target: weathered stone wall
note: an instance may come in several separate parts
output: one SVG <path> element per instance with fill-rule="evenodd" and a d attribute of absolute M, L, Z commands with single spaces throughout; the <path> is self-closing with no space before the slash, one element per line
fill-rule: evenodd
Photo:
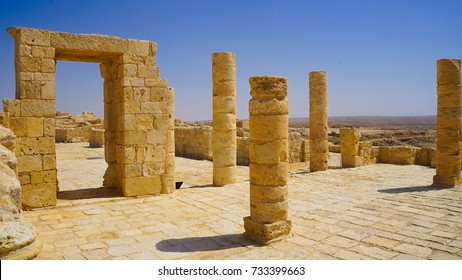
<path fill-rule="evenodd" d="M 237 137 L 237 164 L 240 165 L 249 165 L 249 138 L 247 137 Z"/>
<path fill-rule="evenodd" d="M 304 140 L 299 132 L 293 132 L 289 133 L 289 161 L 290 163 L 299 162 L 303 162 L 305 161 L 305 157 Z"/>
<path fill-rule="evenodd" d="M 364 160 L 359 154 L 359 142 L 361 135 L 357 129 L 353 128 L 340 128 L 341 155 L 342 167 L 355 167 L 364 165 Z"/>
<path fill-rule="evenodd" d="M 29 208 L 55 205 L 57 188 L 55 144 L 55 66 L 57 60 L 92 62 L 100 63 L 100 71 L 104 81 L 105 160 L 109 164 L 104 177 L 104 186 L 118 188 L 124 196 L 132 196 L 148 194 L 169 193 L 175 189 L 174 174 L 175 163 L 174 140 L 173 89 L 168 88 L 167 81 L 159 78 L 159 69 L 155 61 L 156 44 L 148 41 L 132 40 L 100 35 L 82 35 L 27 28 L 9 28 L 8 32 L 15 40 L 16 100 L 4 100 L 4 111 L 10 114 L 10 126 L 18 138 L 18 170 L 22 188 L 23 205 Z"/>
<path fill-rule="evenodd" d="M 90 132 L 89 143 L 89 147 L 94 148 L 98 148 L 103 147 L 105 138 L 104 137 L 104 130 L 102 129 L 96 129 L 92 128 Z"/>
<path fill-rule="evenodd" d="M 399 147 L 387 146 L 379 147 L 379 158 L 378 162 L 382 163 L 386 163 L 402 165 L 410 165 L 415 163 L 416 148 L 412 147 Z"/>
<path fill-rule="evenodd" d="M 104 127 L 102 119 L 97 118 L 95 114 L 90 112 L 84 112 L 81 114 L 72 114 L 60 112 L 57 112 L 55 117 L 56 129 L 55 137 L 56 143 L 68 143 L 85 142 L 89 142 L 90 134 L 91 129 L 103 129 Z"/>
<path fill-rule="evenodd" d="M 84 126 L 86 127 L 64 128 L 56 128 L 56 132 L 55 139 L 56 143 L 71 143 L 84 142 L 88 142 L 90 137 L 90 132 L 92 128 L 89 126 Z"/>
<path fill-rule="evenodd" d="M 363 164 L 366 165 L 374 164 L 377 162 L 377 158 L 379 154 L 379 148 L 377 147 L 373 147 L 372 142 L 368 141 L 364 142 L 360 142 L 359 145 L 359 156 L 362 157 Z"/>
<path fill-rule="evenodd" d="M 187 158 L 213 160 L 212 140 L 212 128 L 209 126 L 187 126 L 184 124 L 175 127 L 175 143 L 176 155 Z M 309 140 L 303 139 L 299 132 L 293 132 L 289 134 L 289 163 L 305 162 L 309 162 Z M 236 136 L 236 160 L 238 165 L 249 165 L 249 137 L 242 137 Z M 239 134 L 239 129 L 236 133 Z"/>
<path fill-rule="evenodd" d="M 175 127 L 175 150 L 176 156 L 178 156 L 195 159 L 204 159 L 211 160 L 213 159 L 212 138 L 212 127 L 197 127 L 193 126 L 189 127 L 185 126 L 183 127 Z"/>
<path fill-rule="evenodd" d="M 329 144 L 329 152 L 336 153 L 341 153 L 341 146 L 339 145 Z"/>
<path fill-rule="evenodd" d="M 436 149 L 432 148 L 420 148 L 416 150 L 415 160 L 414 164 L 418 165 L 429 166 L 434 168 L 436 165 Z"/>

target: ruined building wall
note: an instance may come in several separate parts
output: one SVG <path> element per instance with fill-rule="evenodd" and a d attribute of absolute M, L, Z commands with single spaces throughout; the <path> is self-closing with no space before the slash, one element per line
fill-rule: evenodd
<path fill-rule="evenodd" d="M 100 63 L 101 74 L 104 79 L 104 97 L 105 159 L 108 164 L 108 168 L 104 177 L 104 186 L 117 188 L 126 196 L 171 192 L 175 189 L 174 176 L 174 138 L 173 89 L 167 87 L 167 81 L 159 78 L 159 70 L 155 61 L 156 46 L 153 42 L 137 40 L 132 40 L 100 35 L 82 35 L 27 28 L 9 28 L 8 32 L 15 40 L 16 100 L 4 100 L 4 111 L 9 113 L 11 128 L 18 138 L 17 156 L 19 177 L 21 182 L 24 206 L 32 208 L 56 204 L 57 181 L 56 177 L 55 132 L 55 65 L 57 60 L 92 62 Z"/>
<path fill-rule="evenodd" d="M 247 137 L 237 137 L 237 164 L 240 165 L 249 165 L 249 138 Z"/>
<path fill-rule="evenodd" d="M 185 158 L 213 160 L 212 137 L 212 128 L 208 126 L 175 126 L 175 142 L 176 156 L 187 157 Z M 293 132 L 289 134 L 289 163 L 305 162 L 309 162 L 309 140 L 303 139 L 299 132 Z M 236 159 L 238 165 L 249 165 L 249 137 L 236 137 Z"/>
<path fill-rule="evenodd" d="M 177 156 L 195 159 L 204 159 L 211 160 L 213 159 L 212 144 L 212 127 L 180 127 L 176 126 L 175 129 L 175 152 Z"/>
<path fill-rule="evenodd" d="M 372 142 L 368 141 L 364 142 L 359 142 L 359 156 L 362 157 L 363 163 L 365 165 L 375 164 L 377 161 L 377 157 L 379 152 L 377 147 L 373 147 Z"/>

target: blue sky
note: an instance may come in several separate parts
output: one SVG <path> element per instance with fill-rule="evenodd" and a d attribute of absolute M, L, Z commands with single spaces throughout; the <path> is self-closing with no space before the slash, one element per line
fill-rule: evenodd
<path fill-rule="evenodd" d="M 26 0 L 18 1 L 0 0 L 0 98 L 14 98 L 14 73 L 13 40 L 5 31 L 8 26 L 21 26 L 75 33 L 91 33 L 154 41 L 158 44 L 157 61 L 162 75 L 175 90 L 175 116 L 185 120 L 211 120 L 211 56 L 212 52 L 229 51 L 236 53 L 237 69 L 237 118 L 248 118 L 249 77 L 258 75 L 281 76 L 288 78 L 290 110 L 290 117 L 308 117 L 308 72 L 322 69 L 328 72 L 329 116 L 392 115 L 436 115 L 435 64 L 438 58 L 462 58 L 462 1 L 437 0 L 433 1 L 342 1 L 238 0 L 234 1 L 204 0 L 126 1 L 62 0 L 38 1 Z M 59 61 L 57 65 L 56 92 L 56 110 L 72 112 L 93 111 L 102 117 L 102 81 L 97 64 Z"/>

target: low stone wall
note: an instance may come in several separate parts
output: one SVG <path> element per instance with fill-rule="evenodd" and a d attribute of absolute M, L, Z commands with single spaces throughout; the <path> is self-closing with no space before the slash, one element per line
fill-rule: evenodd
<path fill-rule="evenodd" d="M 84 126 L 86 127 L 70 128 L 56 128 L 56 130 L 55 139 L 56 143 L 70 143 L 83 142 L 87 142 L 89 141 L 91 128 L 90 126 Z"/>
<path fill-rule="evenodd" d="M 175 155 L 184 157 L 188 158 L 213 160 L 212 141 L 212 127 L 175 127 Z"/>
<path fill-rule="evenodd" d="M 104 136 L 104 130 L 102 129 L 96 129 L 92 128 L 90 132 L 89 141 L 89 146 L 92 148 L 98 148 L 103 147 L 105 139 Z"/>
<path fill-rule="evenodd" d="M 289 133 L 289 163 L 300 162 L 304 162 L 305 156 L 304 142 L 305 142 L 300 133 L 296 132 L 293 132 Z"/>
<path fill-rule="evenodd" d="M 329 147 L 329 152 L 336 153 L 341 153 L 341 149 L 340 145 L 336 145 L 330 144 Z"/>
<path fill-rule="evenodd" d="M 436 149 L 434 148 L 419 148 L 421 149 L 416 149 L 415 160 L 414 164 L 418 165 L 429 166 L 433 168 L 437 167 L 436 166 Z"/>
<path fill-rule="evenodd" d="M 176 156 L 180 156 L 188 158 L 213 160 L 212 141 L 212 128 L 208 126 L 175 126 L 175 142 Z M 309 141 L 303 138 L 299 132 L 293 132 L 289 134 L 289 162 L 292 163 L 309 161 Z M 244 130 L 239 130 L 238 128 L 236 140 L 236 159 L 238 165 L 249 165 L 249 139 Z"/>
<path fill-rule="evenodd" d="M 240 165 L 249 165 L 249 138 L 247 137 L 237 137 L 237 164 Z"/>
<path fill-rule="evenodd" d="M 377 147 L 373 147 L 372 142 L 368 141 L 366 142 L 360 142 L 359 145 L 359 154 L 363 159 L 363 164 L 366 165 L 374 164 L 377 162 L 377 158 L 379 154 L 379 148 Z"/>
<path fill-rule="evenodd" d="M 386 163 L 402 165 L 410 165 L 415 163 L 416 148 L 412 147 L 405 147 L 401 146 L 397 147 L 391 146 L 383 146 L 379 148 L 379 158 L 378 162 L 382 163 Z"/>

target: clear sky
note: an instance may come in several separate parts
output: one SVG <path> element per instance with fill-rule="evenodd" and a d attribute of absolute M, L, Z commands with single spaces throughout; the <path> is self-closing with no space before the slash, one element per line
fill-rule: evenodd
<path fill-rule="evenodd" d="M 231 1 L 210 0 L 182 1 L 178 0 L 152 1 L 130 0 L 125 1 L 65 0 L 36 1 L 30 0 L 0 0 L 0 98 L 14 98 L 14 73 L 13 40 L 5 31 L 8 26 L 21 26 L 75 33 L 87 33 L 111 35 L 127 38 L 155 41 L 158 45 L 157 60 L 162 75 L 175 90 L 175 116 L 184 120 L 211 120 L 211 56 L 213 52 L 230 51 L 236 53 L 237 69 L 237 98 L 238 118 L 248 119 L 249 77 L 259 75 L 288 77 L 290 110 L 290 117 L 308 117 L 308 72 L 323 69 L 328 73 L 329 116 L 392 115 L 399 116 L 436 114 L 435 63 L 438 58 L 462 58 L 462 0 L 414 1 L 410 0 L 354 1 L 239 0 Z M 97 64 L 68 62 L 57 63 L 56 86 L 56 110 L 72 112 L 93 111 L 102 117 L 102 81 Z"/>

